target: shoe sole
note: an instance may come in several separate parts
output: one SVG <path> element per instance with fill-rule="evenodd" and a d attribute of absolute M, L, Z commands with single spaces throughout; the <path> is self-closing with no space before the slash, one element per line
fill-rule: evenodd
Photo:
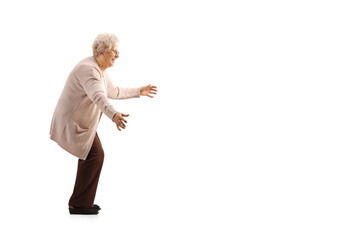
<path fill-rule="evenodd" d="M 75 214 L 90 215 L 95 215 L 99 213 L 98 210 L 92 209 L 83 209 L 73 208 L 69 208 L 69 213 L 71 214 Z"/>

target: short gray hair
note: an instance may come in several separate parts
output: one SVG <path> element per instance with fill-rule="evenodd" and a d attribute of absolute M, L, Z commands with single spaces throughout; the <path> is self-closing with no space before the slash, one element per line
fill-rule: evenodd
<path fill-rule="evenodd" d="M 119 40 L 120 41 L 118 37 L 113 34 L 107 33 L 101 33 L 103 34 L 99 34 L 94 41 L 92 47 L 93 51 L 93 55 L 94 57 L 98 57 L 100 53 L 103 53 L 112 49 L 113 45 L 114 44 L 118 44 Z"/>

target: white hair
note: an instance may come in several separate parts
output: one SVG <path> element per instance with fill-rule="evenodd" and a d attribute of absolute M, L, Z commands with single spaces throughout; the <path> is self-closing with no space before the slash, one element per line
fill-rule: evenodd
<path fill-rule="evenodd" d="M 101 33 L 103 34 L 99 34 L 94 41 L 92 47 L 93 51 L 93 55 L 94 57 L 98 57 L 100 53 L 103 53 L 112 49 L 113 45 L 114 44 L 118 44 L 119 40 L 120 41 L 118 37 L 113 34 L 107 33 Z"/>

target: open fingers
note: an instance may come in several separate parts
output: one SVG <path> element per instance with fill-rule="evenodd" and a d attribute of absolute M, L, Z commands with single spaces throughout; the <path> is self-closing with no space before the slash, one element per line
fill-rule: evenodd
<path fill-rule="evenodd" d="M 149 93 L 148 93 L 145 95 L 151 98 L 152 98 L 154 97 L 150 94 L 156 95 L 157 93 L 157 87 L 156 86 L 148 85 L 150 86 Z"/>
<path fill-rule="evenodd" d="M 120 121 L 122 121 L 126 123 L 127 123 L 126 119 L 122 118 L 121 119 Z"/>
<path fill-rule="evenodd" d="M 121 121 L 120 120 L 119 125 L 120 127 L 124 129 L 126 128 L 126 125 Z"/>
<path fill-rule="evenodd" d="M 150 92 L 149 90 L 150 94 L 152 94 L 156 95 L 157 93 L 157 87 L 155 86 L 151 86 L 150 88 Z"/>
<path fill-rule="evenodd" d="M 117 127 L 120 132 L 122 127 L 124 130 L 126 127 L 126 126 L 120 119 L 116 124 Z"/>
<path fill-rule="evenodd" d="M 124 129 L 127 127 L 122 123 L 123 124 L 116 124 L 117 127 L 120 132 L 122 127 L 123 130 Z"/>
<path fill-rule="evenodd" d="M 122 121 L 126 123 L 127 123 L 127 120 L 123 117 L 127 117 L 130 115 L 128 114 L 121 114 L 120 119 L 120 121 Z"/>

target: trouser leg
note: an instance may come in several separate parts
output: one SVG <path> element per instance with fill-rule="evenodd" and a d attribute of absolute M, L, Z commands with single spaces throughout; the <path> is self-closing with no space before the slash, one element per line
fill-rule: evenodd
<path fill-rule="evenodd" d="M 100 140 L 96 132 L 96 135 L 94 141 L 90 151 L 86 159 L 84 160 L 78 159 L 78 165 L 77 174 L 74 188 L 73 193 L 69 201 L 69 206 L 84 207 L 92 207 L 94 202 L 95 197 L 98 183 L 103 163 L 104 158 L 104 154 Z"/>

